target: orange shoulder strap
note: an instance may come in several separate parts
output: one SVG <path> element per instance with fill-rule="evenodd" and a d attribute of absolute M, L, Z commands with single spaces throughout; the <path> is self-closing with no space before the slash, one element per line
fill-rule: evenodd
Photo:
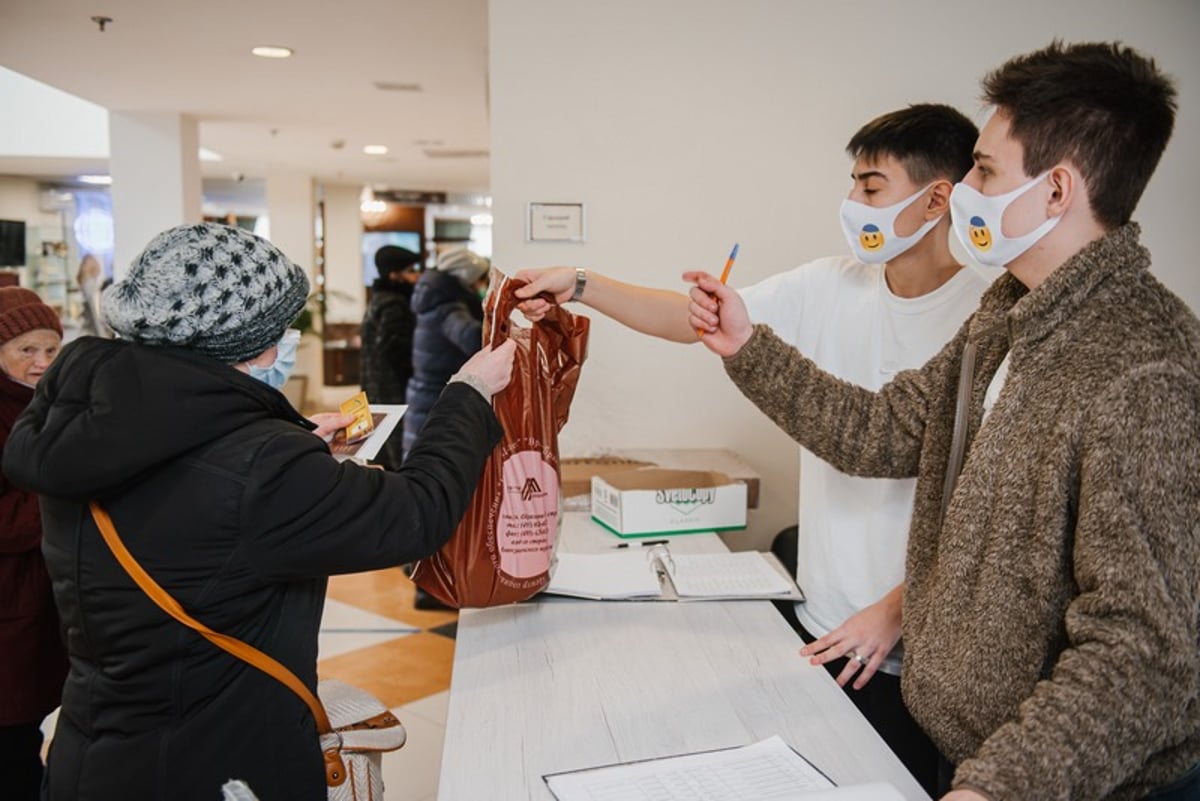
<path fill-rule="evenodd" d="M 319 735 L 331 733 L 333 728 L 322 704 L 294 673 L 275 659 L 241 640 L 215 631 L 190 616 L 171 595 L 161 588 L 141 566 L 123 544 L 109 515 L 98 503 L 90 502 L 89 510 L 104 540 L 120 564 L 152 601 L 170 616 L 197 632 L 218 647 L 278 680 L 290 689 L 308 705 L 314 717 Z M 327 781 L 333 787 L 344 781 L 344 766 L 335 748 L 325 751 Z"/>

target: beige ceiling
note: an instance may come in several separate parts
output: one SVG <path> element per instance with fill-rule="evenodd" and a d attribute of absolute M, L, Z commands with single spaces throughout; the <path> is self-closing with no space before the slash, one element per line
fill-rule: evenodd
<path fill-rule="evenodd" d="M 180 111 L 199 120 L 200 145 L 221 155 L 224 161 L 201 165 L 204 175 L 262 177 L 270 170 L 300 171 L 328 181 L 411 189 L 480 192 L 488 188 L 487 0 L 34 0 L 0 0 L 0 65 L 115 111 Z M 15 161 L 0 154 L 0 172 L 35 175 L 71 173 L 76 165 L 62 159 Z M 250 47 L 261 44 L 285 45 L 296 50 L 290 59 L 272 60 L 251 56 Z M 387 156 L 368 156 L 361 151 L 365 144 L 387 144 Z M 383 91 L 375 83 L 419 85 L 419 91 Z M 106 16 L 113 19 L 101 33 L 92 16 Z"/>

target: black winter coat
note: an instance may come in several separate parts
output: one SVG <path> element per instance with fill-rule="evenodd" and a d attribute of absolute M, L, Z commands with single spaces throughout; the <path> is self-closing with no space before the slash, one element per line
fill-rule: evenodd
<path fill-rule="evenodd" d="M 450 274 L 433 270 L 424 272 L 416 283 L 411 305 L 417 319 L 413 342 L 413 376 L 409 382 L 407 396 L 408 409 L 403 419 L 405 452 L 410 451 L 427 416 L 448 381 L 469 358 L 481 348 L 483 310 L 481 299 Z"/>
<path fill-rule="evenodd" d="M 305 703 L 277 681 L 220 650 L 159 610 L 123 571 L 102 541 L 84 503 L 99 499 L 134 557 L 192 615 L 213 629 L 236 636 L 279 660 L 315 690 L 318 634 L 327 576 L 389 567 L 428 555 L 449 538 L 465 509 L 483 465 L 502 432 L 489 406 L 476 391 L 460 383 L 449 388 L 430 416 L 429 434 L 415 446 L 404 469 L 396 474 L 337 462 L 280 393 L 226 365 L 186 351 L 86 338 L 67 346 L 44 377 L 6 444 L 3 468 L 13 482 L 43 495 L 44 552 L 67 637 L 70 667 L 48 766 L 49 800 L 184 799 L 212 801 L 229 778 L 244 779 L 260 798 L 321 801 L 327 794 L 314 722 Z"/>
<path fill-rule="evenodd" d="M 407 383 L 412 374 L 412 356 L 415 316 L 410 307 L 413 285 L 407 282 L 392 282 L 379 277 L 372 287 L 371 297 L 361 325 L 361 384 L 370 402 L 384 404 L 401 404 L 405 402 Z"/>

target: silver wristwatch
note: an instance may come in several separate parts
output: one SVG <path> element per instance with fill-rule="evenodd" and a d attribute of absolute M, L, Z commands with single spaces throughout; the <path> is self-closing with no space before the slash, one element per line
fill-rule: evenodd
<path fill-rule="evenodd" d="M 587 278 L 587 274 L 585 268 L 575 268 L 575 283 L 574 290 L 569 301 L 579 302 L 584 294 Z"/>

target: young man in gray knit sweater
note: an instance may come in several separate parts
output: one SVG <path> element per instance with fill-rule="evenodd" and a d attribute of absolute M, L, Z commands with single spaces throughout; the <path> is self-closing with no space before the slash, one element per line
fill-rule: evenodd
<path fill-rule="evenodd" d="M 1152 799 L 1162 801 L 1200 797 L 1200 320 L 1149 273 L 1150 258 L 1130 217 L 1171 135 L 1175 111 L 1175 88 L 1150 60 L 1118 44 L 1055 45 L 1011 60 L 984 79 L 985 98 L 996 108 L 976 144 L 975 166 L 950 197 L 955 231 L 978 260 L 1007 268 L 954 339 L 921 369 L 904 371 L 876 393 L 834 379 L 762 326 L 753 326 L 737 293 L 704 273 L 692 273 L 690 319 L 742 391 L 796 440 L 841 469 L 858 475 L 918 477 L 903 602 L 904 700 L 945 756 L 946 799 Z"/>

